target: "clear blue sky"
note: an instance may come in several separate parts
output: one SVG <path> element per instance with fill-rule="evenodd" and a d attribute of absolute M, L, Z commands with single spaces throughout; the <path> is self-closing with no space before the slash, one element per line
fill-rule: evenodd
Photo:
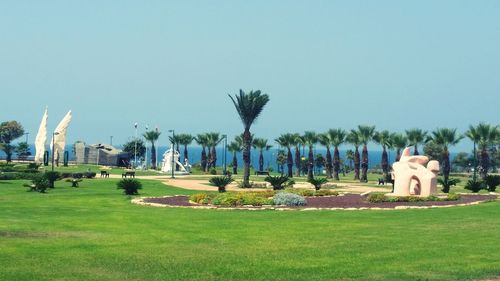
<path fill-rule="evenodd" d="M 270 95 L 271 101 L 252 131 L 258 136 L 273 138 L 284 132 L 322 131 L 337 127 L 349 129 L 361 124 L 373 124 L 379 128 L 398 132 L 413 126 L 431 130 L 437 127 L 455 127 L 461 130 L 480 121 L 500 124 L 500 1 L 264 1 L 0 1 L 0 89 L 1 101 L 0 120 L 20 120 L 33 140 L 45 106 L 50 106 L 50 128 L 54 128 L 67 110 L 73 109 L 74 118 L 69 130 L 69 141 L 107 142 L 112 134 L 116 143 L 122 143 L 134 134 L 133 123 L 138 121 L 143 131 L 145 124 L 158 125 L 164 133 L 161 140 L 166 145 L 168 129 L 175 128 L 177 132 L 219 131 L 233 136 L 241 131 L 241 124 L 227 95 L 240 90 L 260 89 Z M 469 150 L 469 143 L 463 142 L 457 149 Z"/>

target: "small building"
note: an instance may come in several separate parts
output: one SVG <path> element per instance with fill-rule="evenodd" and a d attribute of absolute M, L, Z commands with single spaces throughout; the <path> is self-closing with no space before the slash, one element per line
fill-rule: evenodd
<path fill-rule="evenodd" d="M 107 144 L 97 144 L 87 145 L 83 142 L 76 142 L 74 148 L 75 146 L 75 160 L 77 164 L 96 164 L 110 166 L 129 167 L 130 157 L 128 153 Z"/>

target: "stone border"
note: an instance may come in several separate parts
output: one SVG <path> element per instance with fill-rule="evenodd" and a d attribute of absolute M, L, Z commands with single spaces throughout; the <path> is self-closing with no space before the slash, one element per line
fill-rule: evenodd
<path fill-rule="evenodd" d="M 393 208 L 368 207 L 354 208 L 299 208 L 279 207 L 275 207 L 267 205 L 260 207 L 217 207 L 212 205 L 184 206 L 169 205 L 163 204 L 145 202 L 144 200 L 150 198 L 166 198 L 180 196 L 187 196 L 185 195 L 179 195 L 156 197 L 143 197 L 132 199 L 131 203 L 144 206 L 148 206 L 166 208 L 202 209 L 227 210 L 239 210 L 260 211 L 264 210 L 287 211 L 306 211 L 335 210 L 353 211 L 368 210 L 375 210 L 390 211 L 395 210 L 418 209 L 428 209 L 445 208 L 478 205 L 482 203 L 494 201 L 500 201 L 500 197 L 498 197 L 498 193 L 490 193 L 490 195 L 496 195 L 497 199 L 493 200 L 477 201 L 452 205 L 441 205 L 419 206 L 397 206 Z M 458 193 L 462 195 L 484 195 L 482 194 L 478 194 Z M 196 204 L 195 202 L 189 201 L 189 203 Z"/>

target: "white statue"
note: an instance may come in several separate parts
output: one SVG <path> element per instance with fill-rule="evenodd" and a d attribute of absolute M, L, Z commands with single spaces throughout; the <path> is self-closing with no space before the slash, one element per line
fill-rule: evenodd
<path fill-rule="evenodd" d="M 176 174 L 189 174 L 189 170 L 188 172 L 185 167 L 179 161 L 180 156 L 179 152 L 170 148 L 164 153 L 163 157 L 163 161 L 161 171 L 171 173 L 173 169 Z M 177 166 L 179 167 L 179 171 L 175 171 L 176 167 Z M 171 152 L 174 151 L 173 153 Z"/>
<path fill-rule="evenodd" d="M 399 161 L 393 164 L 394 176 L 394 191 L 389 195 L 398 196 L 407 196 L 414 195 L 423 197 L 427 197 L 437 193 L 437 177 L 439 170 L 439 162 L 434 160 L 430 161 L 427 156 L 410 156 L 410 148 L 405 148 Z M 428 163 L 426 168 L 424 165 Z"/>
<path fill-rule="evenodd" d="M 63 154 L 65 149 L 66 137 L 67 129 L 72 118 L 72 114 L 71 110 L 70 110 L 61 121 L 54 131 L 55 135 L 55 136 L 51 143 L 51 148 L 55 161 L 59 161 L 59 157 Z M 54 147 L 52 147 L 52 144 L 54 144 Z"/>
<path fill-rule="evenodd" d="M 42 118 L 38 132 L 36 136 L 35 143 L 35 151 L 36 149 L 35 157 L 34 159 L 35 163 L 39 164 L 43 163 L 44 159 L 45 149 L 46 151 L 47 132 L 48 110 L 46 107 L 44 114 Z"/>

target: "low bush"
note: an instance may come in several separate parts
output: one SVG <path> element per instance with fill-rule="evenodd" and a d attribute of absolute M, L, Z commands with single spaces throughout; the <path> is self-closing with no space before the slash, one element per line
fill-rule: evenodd
<path fill-rule="evenodd" d="M 96 177 L 96 173 L 94 172 L 87 172 L 83 174 L 84 177 L 88 179 L 91 179 Z"/>
<path fill-rule="evenodd" d="M 492 192 L 496 192 L 495 191 L 498 185 L 500 185 L 500 175 L 487 175 L 484 179 L 484 183 L 487 187 L 488 191 Z"/>
<path fill-rule="evenodd" d="M 465 189 L 469 190 L 475 193 L 479 192 L 482 189 L 486 189 L 484 183 L 480 180 L 476 180 L 470 179 L 472 180 L 468 180 L 468 181 L 465 185 Z"/>
<path fill-rule="evenodd" d="M 50 187 L 50 183 L 46 175 L 42 174 L 37 174 L 32 180 L 32 184 L 28 185 L 24 185 L 30 188 L 29 192 L 30 191 L 34 191 L 42 193 L 46 193 L 46 190 Z"/>
<path fill-rule="evenodd" d="M 387 202 L 388 198 L 384 194 L 378 193 L 372 193 L 368 195 L 367 200 L 369 202 L 374 203 L 378 203 Z M 396 198 L 395 196 L 394 198 Z"/>
<path fill-rule="evenodd" d="M 455 178 L 443 179 L 445 178 L 438 178 L 438 180 L 437 180 L 440 185 L 442 185 L 442 192 L 447 193 L 448 193 L 450 189 L 452 186 L 456 186 L 460 181 L 459 179 Z"/>
<path fill-rule="evenodd" d="M 381 193 L 373 193 L 368 195 L 367 201 L 372 203 L 395 202 L 413 202 L 444 201 L 457 201 L 462 197 L 458 194 L 450 193 L 445 197 L 429 196 L 430 197 L 407 196 L 387 196 Z"/>
<path fill-rule="evenodd" d="M 315 188 L 315 190 L 320 190 L 323 185 L 329 182 L 328 181 L 326 178 L 311 178 L 307 180 L 309 181 L 308 182 L 312 184 Z"/>
<path fill-rule="evenodd" d="M 218 187 L 218 191 L 222 193 L 222 192 L 226 192 L 226 186 L 233 182 L 235 180 L 230 176 L 220 176 L 218 177 L 213 177 L 208 181 L 212 184 Z"/>
<path fill-rule="evenodd" d="M 213 175 L 217 175 L 217 172 L 215 168 L 211 168 L 209 171 L 210 174 Z"/>
<path fill-rule="evenodd" d="M 250 205 L 254 206 L 271 205 L 273 204 L 272 199 L 273 194 L 271 190 L 271 192 L 229 192 L 216 194 L 210 193 L 201 193 L 195 194 L 190 196 L 190 201 L 200 204 L 210 204 L 218 206 L 231 207 Z"/>
<path fill-rule="evenodd" d="M 314 192 L 314 196 L 319 196 L 317 197 L 326 196 L 337 196 L 340 194 L 336 191 L 326 189 L 322 189 Z"/>
<path fill-rule="evenodd" d="M 303 206 L 307 204 L 307 202 L 305 198 L 304 197 L 297 194 L 286 192 L 277 192 L 273 197 L 272 201 L 273 201 L 275 205 L 296 206 Z"/>
<path fill-rule="evenodd" d="M 0 172 L 0 180 L 31 180 L 36 178 L 40 173 L 38 172 Z"/>
<path fill-rule="evenodd" d="M 270 183 L 273 188 L 273 190 L 282 190 L 287 186 L 293 185 L 294 182 L 292 183 L 289 178 L 290 177 L 283 175 L 279 175 L 281 176 L 267 176 L 264 180 L 269 183 Z"/>
<path fill-rule="evenodd" d="M 50 188 L 54 188 L 54 182 L 60 179 L 60 173 L 56 171 L 46 171 L 45 173 L 45 177 L 47 178 L 49 182 L 49 186 Z"/>
<path fill-rule="evenodd" d="M 137 195 L 139 194 L 137 190 L 142 189 L 142 185 L 138 180 L 134 179 L 121 179 L 117 184 L 117 189 L 123 189 L 125 194 L 128 195 Z"/>

